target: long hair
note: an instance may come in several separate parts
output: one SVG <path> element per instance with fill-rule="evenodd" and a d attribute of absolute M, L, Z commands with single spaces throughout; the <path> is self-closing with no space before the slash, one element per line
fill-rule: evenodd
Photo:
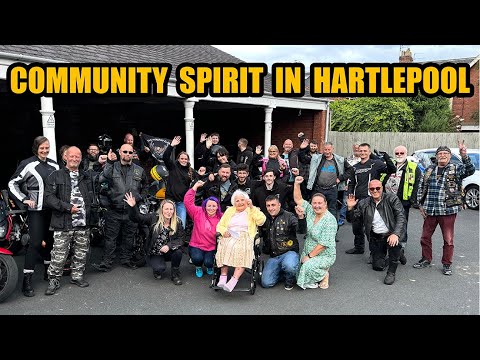
<path fill-rule="evenodd" d="M 221 218 L 222 216 L 221 207 L 218 198 L 214 197 L 213 195 L 202 201 L 202 203 L 201 206 L 206 215 L 206 205 L 208 201 L 213 201 L 217 204 L 216 217 Z"/>
<path fill-rule="evenodd" d="M 187 166 L 188 168 L 188 174 L 190 181 L 192 181 L 194 176 L 194 169 L 192 168 L 189 160 L 190 160 L 189 154 L 187 152 L 183 151 L 182 151 L 177 155 L 176 159 L 178 163 L 178 160 L 181 155 L 186 155 L 188 160 Z M 180 163 L 179 164 L 181 167 Z"/>
<path fill-rule="evenodd" d="M 160 204 L 159 208 L 157 212 L 159 216 L 158 220 L 154 227 L 154 231 L 158 231 L 159 225 L 164 226 L 165 224 L 165 218 L 163 215 L 163 208 L 166 203 L 168 203 L 172 204 L 173 208 L 173 214 L 170 222 L 170 226 L 171 230 L 168 235 L 172 235 L 175 234 L 177 230 L 178 224 L 176 209 L 175 203 L 171 200 L 165 199 Z"/>

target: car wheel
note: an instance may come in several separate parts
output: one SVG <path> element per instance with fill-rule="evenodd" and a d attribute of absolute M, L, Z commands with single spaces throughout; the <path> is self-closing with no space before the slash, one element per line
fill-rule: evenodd
<path fill-rule="evenodd" d="M 479 209 L 479 187 L 476 185 L 470 185 L 465 191 L 465 204 L 466 202 L 468 208 L 470 209 L 477 210 Z"/>

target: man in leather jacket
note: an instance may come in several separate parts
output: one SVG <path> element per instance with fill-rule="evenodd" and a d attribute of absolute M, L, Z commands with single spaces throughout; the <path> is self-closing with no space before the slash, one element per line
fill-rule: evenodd
<path fill-rule="evenodd" d="M 360 221 L 365 224 L 365 233 L 372 252 L 372 266 L 374 270 L 383 271 L 385 263 L 385 257 L 388 250 L 389 260 L 387 274 L 384 280 L 384 284 L 391 285 L 395 280 L 395 274 L 399 261 L 401 250 L 400 240 L 404 234 L 406 221 L 402 203 L 396 194 L 383 192 L 382 183 L 378 180 L 371 180 L 368 185 L 368 189 L 371 194 L 370 197 L 358 201 L 353 194 L 349 195 L 347 201 L 347 222 Z"/>
<path fill-rule="evenodd" d="M 299 213 L 300 209 L 296 208 L 298 214 L 298 218 L 292 213 L 282 209 L 279 199 L 276 195 L 269 195 L 266 199 L 267 219 L 260 229 L 260 234 L 263 239 L 263 246 L 262 251 L 270 256 L 264 267 L 261 280 L 263 288 L 269 288 L 275 286 L 280 280 L 285 279 L 285 290 L 292 290 L 294 285 L 299 262 L 299 243 L 297 239 L 297 232 L 302 234 L 306 232 L 306 221 L 303 213 Z"/>
<path fill-rule="evenodd" d="M 107 195 L 109 203 L 107 211 L 105 215 L 105 245 L 101 263 L 93 265 L 97 270 L 106 272 L 111 270 L 115 256 L 116 245 L 117 237 L 121 234 L 122 238 L 121 243 L 120 263 L 124 267 L 132 269 L 136 269 L 137 266 L 132 262 L 134 235 L 139 225 L 128 218 L 128 206 L 124 200 L 125 194 L 130 191 L 135 198 L 136 202 L 139 203 L 146 197 L 148 181 L 145 173 L 142 167 L 133 163 L 132 158 L 134 151 L 133 147 L 128 144 L 123 144 L 120 149 L 120 161 L 115 161 L 117 156 L 110 150 L 108 154 L 108 160 L 100 176 L 100 183 L 106 181 L 109 185 L 109 189 Z"/>

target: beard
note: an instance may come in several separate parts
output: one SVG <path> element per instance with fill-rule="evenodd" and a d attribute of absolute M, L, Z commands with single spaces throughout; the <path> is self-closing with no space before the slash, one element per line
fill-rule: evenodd
<path fill-rule="evenodd" d="M 87 157 L 89 161 L 97 161 L 98 159 L 98 155 L 94 155 L 88 154 Z"/>
<path fill-rule="evenodd" d="M 402 157 L 397 156 L 395 157 L 398 164 L 399 163 L 404 163 L 406 160 L 406 156 L 400 156 Z"/>

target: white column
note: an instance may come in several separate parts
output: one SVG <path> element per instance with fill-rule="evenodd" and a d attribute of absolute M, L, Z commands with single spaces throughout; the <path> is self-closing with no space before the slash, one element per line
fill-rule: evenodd
<path fill-rule="evenodd" d="M 195 145 L 194 138 L 194 121 L 193 110 L 195 103 L 199 100 L 190 98 L 190 99 L 184 101 L 185 115 L 184 122 L 185 120 L 185 133 L 186 147 L 186 151 L 189 156 L 191 166 L 194 167 L 194 160 L 195 162 L 194 153 L 194 149 Z"/>
<path fill-rule="evenodd" d="M 265 126 L 264 147 L 264 157 L 268 157 L 268 148 L 271 144 L 271 140 L 272 122 L 272 117 L 273 107 L 268 107 L 264 108 L 265 112 L 265 122 L 264 120 Z"/>
<path fill-rule="evenodd" d="M 43 136 L 47 137 L 49 141 L 50 145 L 50 151 L 48 157 L 53 160 L 57 161 L 57 155 L 55 135 L 55 119 L 54 115 L 55 111 L 53 109 L 53 99 L 50 97 L 41 97 L 41 110 L 39 111 L 42 115 Z"/>

